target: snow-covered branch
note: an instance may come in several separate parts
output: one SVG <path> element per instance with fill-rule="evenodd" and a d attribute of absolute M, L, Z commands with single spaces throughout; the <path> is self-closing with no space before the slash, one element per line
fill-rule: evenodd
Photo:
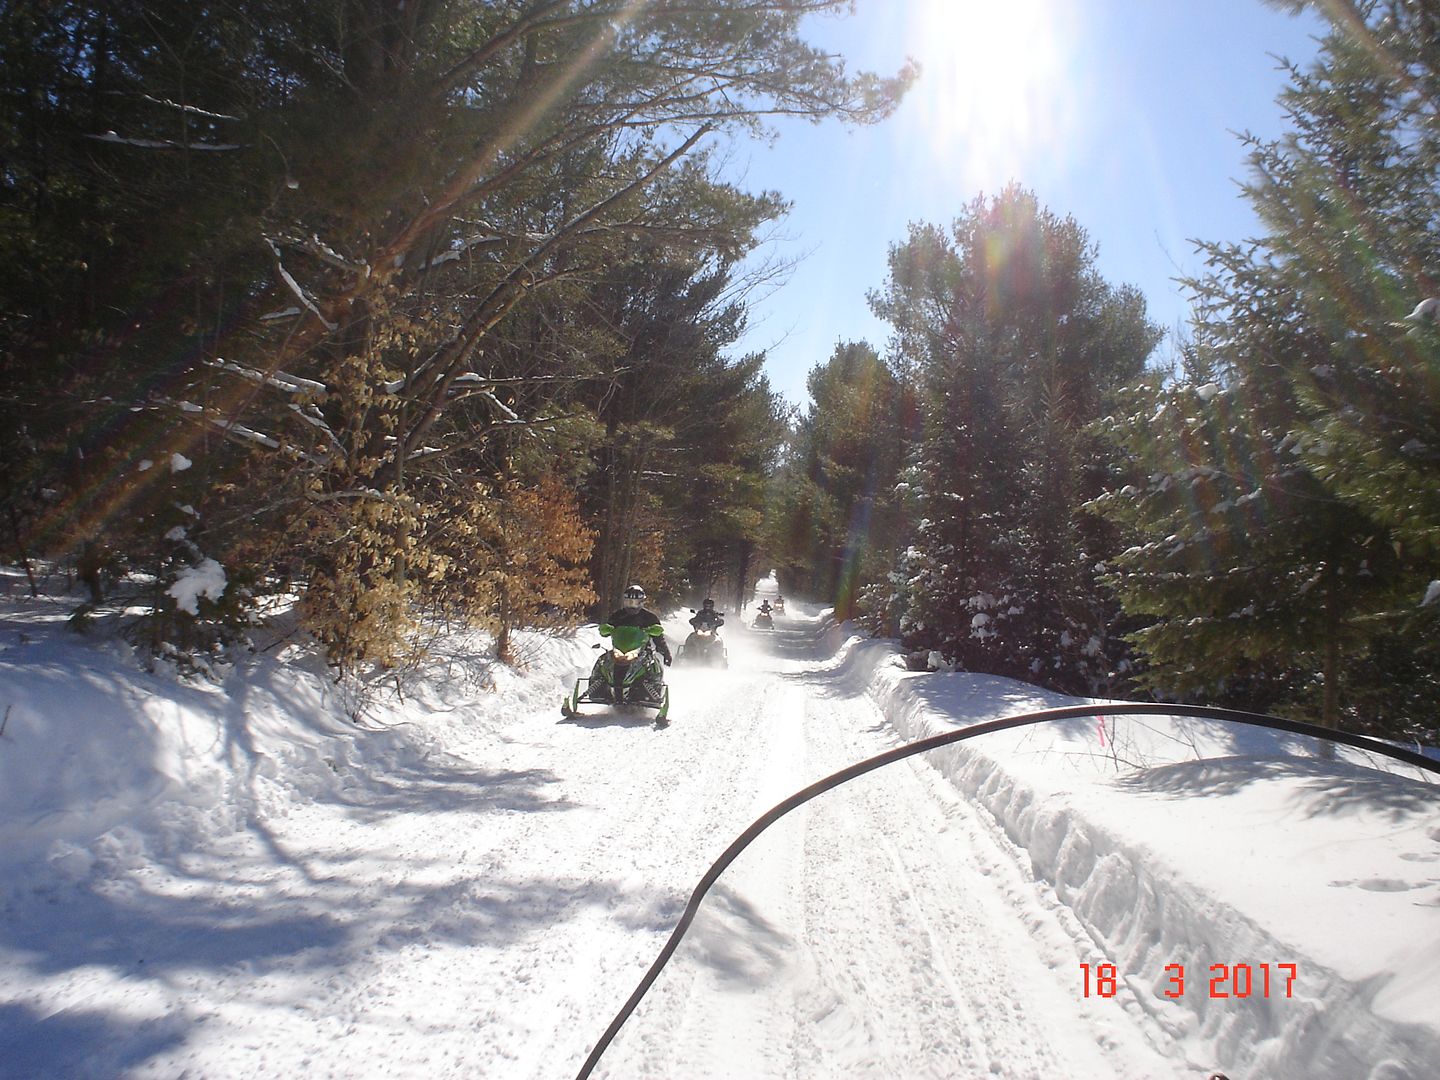
<path fill-rule="evenodd" d="M 329 424 L 314 405 L 303 406 L 297 403 L 292 402 L 287 405 L 300 419 L 321 433 L 329 445 L 331 450 L 337 454 L 343 456 L 345 452 L 345 448 L 334 433 Z"/>
<path fill-rule="evenodd" d="M 147 149 L 213 151 L 231 151 L 241 149 L 243 144 L 187 142 L 122 137 L 112 130 L 99 134 L 87 134 L 85 137 L 98 141 Z"/>
<path fill-rule="evenodd" d="M 266 385 L 283 390 L 289 393 L 312 395 L 322 398 L 328 395 L 328 388 L 321 382 L 287 374 L 283 372 L 266 373 L 252 368 L 247 368 L 222 358 L 206 362 L 212 367 L 235 374 L 258 385 Z"/>
<path fill-rule="evenodd" d="M 515 240 L 522 240 L 533 243 L 542 241 L 546 238 L 544 234 L 530 233 L 507 235 L 494 231 L 486 234 L 477 234 L 454 241 L 449 249 L 431 259 L 425 264 L 425 268 L 432 268 L 449 262 L 456 261 L 468 254 L 479 249 L 502 246 Z"/>
<path fill-rule="evenodd" d="M 315 256 L 331 266 L 362 277 L 368 277 L 371 272 L 368 262 L 351 260 L 337 252 L 312 232 L 308 238 L 295 242 L 295 246 Z"/>
<path fill-rule="evenodd" d="M 243 121 L 242 116 L 212 112 L 190 105 L 183 104 L 145 94 L 140 94 L 141 99 L 152 103 L 180 111 L 189 114 L 216 120 Z"/>
<path fill-rule="evenodd" d="M 177 408 L 180 412 L 194 416 L 218 429 L 224 435 L 246 445 L 263 447 L 272 450 L 291 449 L 303 460 L 316 465 L 325 465 L 325 459 L 314 454 L 282 442 L 278 439 L 189 401 L 164 398 L 159 398 L 156 403 Z"/>
<path fill-rule="evenodd" d="M 282 279 L 300 301 L 327 329 L 332 331 L 338 328 L 336 324 L 326 319 L 317 306 L 285 267 L 278 246 L 269 237 L 265 237 L 265 241 L 272 251 L 275 257 L 277 271 Z"/>

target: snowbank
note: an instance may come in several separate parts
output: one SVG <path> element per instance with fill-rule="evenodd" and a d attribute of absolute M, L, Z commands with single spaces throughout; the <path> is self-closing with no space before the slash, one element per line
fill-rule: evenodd
<path fill-rule="evenodd" d="M 703 867 L 756 815 L 857 749 L 907 741 L 979 720 L 1074 702 L 1001 678 L 906 671 L 891 643 L 864 641 L 811 615 L 786 618 L 773 635 L 735 628 L 729 672 L 672 672 L 687 707 L 663 735 L 648 720 L 599 715 L 561 723 L 559 696 L 591 664 L 595 627 L 568 639 L 521 635 L 520 670 L 494 663 L 486 641 L 452 637 L 401 686 L 366 700 L 274 637 L 218 684 L 147 672 L 124 647 L 64 631 L 61 602 L 29 601 L 14 578 L 0 608 L 0 1076 L 293 1075 L 325 1060 L 336 1076 L 553 1076 L 628 993 Z M 1371 1078 L 1440 1076 L 1440 796 L 1393 765 L 1346 751 L 1329 760 L 1295 737 L 1152 718 L 1094 719 L 1009 731 L 934 752 L 918 767 L 926 793 L 959 791 L 993 818 L 975 824 L 996 856 L 962 856 L 962 841 L 918 810 L 906 880 L 863 876 L 859 863 L 835 860 L 818 904 L 849 888 L 857 919 L 872 923 L 880 882 L 896 886 L 875 950 L 897 949 L 907 973 L 931 926 L 943 926 L 991 873 L 1008 875 L 1024 895 L 1004 893 L 994 914 L 1039 975 L 1011 989 L 1018 1005 L 1055 1019 L 1074 1008 L 1057 1047 L 1103 1043 L 1131 1078 L 1166 1074 L 1135 1063 L 1113 1032 L 1139 1032 L 1169 1062 L 1223 1062 L 1232 1076 Z M 951 986 L 953 1015 L 975 1025 L 974 1054 L 990 1057 L 994 1076 L 1054 1075 L 1031 1068 L 1012 1016 L 987 1015 Z M 875 989 L 856 987 L 844 1026 L 856 1053 L 885 1055 L 901 999 L 928 1002 L 932 987 L 917 973 L 872 1026 L 861 1026 Z M 716 1045 L 676 1050 L 725 1074 L 729 1045 L 752 1036 L 753 1012 L 717 1028 L 708 1008 L 696 1014 Z M 907 927 L 912 887 L 939 851 L 956 858 Z M 866 873 L 896 877 L 895 852 L 858 845 Z M 774 980 L 769 968 L 735 984 L 736 1001 L 758 1001 Z M 818 1020 L 776 1051 L 812 1060 Z M 831 959 L 837 980 L 854 959 L 842 934 Z M 1211 964 L 1226 964 L 1227 997 L 1211 995 Z M 1094 1000 L 1082 1002 L 1081 963 L 1097 978 Z M 711 1075 L 700 1068 L 665 1071 L 663 1055 L 646 1075 Z M 852 827 L 847 803 L 834 805 L 835 829 Z M 1067 928 L 1040 940 L 1038 916 Z M 977 980 L 986 1002 L 1003 975 Z M 1112 997 L 1097 980 L 1114 965 Z"/>
<path fill-rule="evenodd" d="M 354 797 L 359 790 L 382 790 L 397 775 L 417 775 L 445 758 L 447 719 L 464 702 L 505 693 L 520 709 L 554 701 L 565 679 L 589 660 L 589 638 L 556 639 L 520 633 L 514 645 L 524 671 L 495 663 L 483 639 L 467 654 L 460 637 L 426 671 L 410 672 L 411 697 L 384 692 L 367 695 L 353 684 L 339 684 L 311 653 L 292 646 L 254 654 L 221 683 L 182 679 L 167 668 L 148 673 L 125 644 L 79 636 L 63 629 L 66 607 L 52 600 L 12 602 L 0 623 L 0 716 L 7 718 L 0 746 L 0 852 L 11 873 L 0 875 L 0 901 L 10 883 L 26 879 L 20 865 L 42 859 L 75 881 L 91 875 L 99 858 L 109 872 L 152 856 L 168 857 L 243 829 L 300 801 Z M 412 722 L 416 712 L 429 719 L 423 727 Z"/>
<path fill-rule="evenodd" d="M 998 733 L 931 752 L 926 760 L 960 790 L 987 808 L 1056 899 L 1074 912 L 1096 944 L 1092 963 L 1113 962 L 1127 991 L 1115 997 L 1124 1007 L 1142 1009 L 1178 1043 L 1207 1043 L 1241 1075 L 1400 1079 L 1440 1074 L 1440 789 L 1401 764 L 1348 750 L 1329 760 L 1308 739 L 1205 721 L 1144 717 L 1059 722 Z M 907 673 L 893 644 L 850 639 L 843 656 L 906 742 L 997 716 L 996 701 L 1019 713 L 1081 702 L 985 674 Z M 1227 955 L 1214 955 L 1213 942 L 1226 942 Z M 1277 889 L 1275 862 L 1286 866 Z"/>

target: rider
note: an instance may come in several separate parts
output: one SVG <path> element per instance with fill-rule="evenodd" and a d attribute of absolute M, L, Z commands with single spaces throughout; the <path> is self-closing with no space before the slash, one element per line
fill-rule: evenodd
<path fill-rule="evenodd" d="M 725 623 L 722 615 L 716 611 L 713 599 L 707 597 L 702 604 L 702 610 L 694 615 L 689 621 L 691 626 L 697 631 L 715 631 Z"/>
<path fill-rule="evenodd" d="M 772 610 L 771 606 L 767 600 L 762 600 L 759 606 L 759 612 L 764 615 L 770 615 Z"/>
<path fill-rule="evenodd" d="M 611 614 L 606 622 L 613 626 L 633 626 L 643 628 L 660 625 L 662 620 L 643 606 L 646 599 L 645 589 L 636 584 L 632 584 L 625 589 L 622 598 L 622 606 Z M 666 666 L 671 665 L 672 656 L 662 633 L 650 639 Z"/>

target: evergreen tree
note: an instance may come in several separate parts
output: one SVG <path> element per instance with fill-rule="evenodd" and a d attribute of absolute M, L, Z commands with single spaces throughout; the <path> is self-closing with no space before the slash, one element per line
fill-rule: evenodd
<path fill-rule="evenodd" d="M 1302 456 L 1331 489 L 1385 523 L 1427 574 L 1440 564 L 1440 339 L 1440 276 L 1440 49 L 1436 13 L 1426 4 L 1345 3 L 1327 10 L 1334 26 L 1311 70 L 1291 69 L 1291 85 L 1280 98 L 1296 127 L 1291 137 L 1253 149 L 1254 178 L 1245 190 L 1268 229 L 1256 256 L 1274 289 L 1293 292 L 1298 323 L 1308 332 L 1308 353 L 1287 358 L 1286 372 L 1301 403 L 1307 437 L 1300 446 Z"/>
<path fill-rule="evenodd" d="M 315 585 L 310 611 L 372 628 L 331 654 L 349 664 L 395 632 L 435 567 L 436 513 L 487 514 L 519 426 L 546 440 L 555 421 L 544 381 L 597 373 L 562 320 L 533 340 L 507 330 L 512 314 L 544 315 L 543 299 L 657 249 L 738 253 L 748 244 L 756 199 L 714 181 L 700 151 L 712 133 L 757 131 L 772 112 L 870 122 L 887 114 L 908 80 L 854 75 L 801 39 L 803 17 L 844 8 L 843 0 L 701 0 L 681 5 L 634 0 L 411 0 L 326 0 L 308 5 L 241 0 L 223 7 L 156 1 L 21 3 L 0 10 L 0 141 L 6 156 L 0 282 L 0 390 L 9 422 L 0 447 L 17 455 L 1 477 L 6 522 L 17 550 L 59 557 L 85 551 L 87 566 L 163 570 L 167 541 L 153 530 L 171 493 L 138 463 L 185 456 L 199 521 L 213 523 L 211 555 L 259 589 Z M 556 455 L 583 435 L 574 424 L 553 440 Z M 485 562 L 450 572 L 483 574 Z"/>
<path fill-rule="evenodd" d="M 1109 498 L 1109 511 L 1140 529 L 1140 544 L 1116 565 L 1128 609 L 1156 620 L 1138 636 L 1153 666 L 1147 679 L 1161 692 L 1300 711 L 1324 722 L 1415 734 L 1434 724 L 1422 702 L 1440 690 L 1435 608 L 1422 606 L 1430 582 L 1440 576 L 1440 454 L 1440 344 L 1424 301 L 1440 290 L 1433 276 L 1440 242 L 1440 129 L 1435 122 L 1440 52 L 1434 12 L 1425 4 L 1336 3 L 1315 6 L 1333 25 L 1312 68 L 1290 70 L 1291 84 L 1282 97 L 1294 131 L 1273 143 L 1251 139 L 1253 176 L 1245 189 L 1266 229 L 1252 244 L 1207 244 L 1208 272 L 1191 283 L 1197 302 L 1197 359 L 1206 371 L 1203 400 L 1184 388 L 1151 388 L 1133 401 L 1125 436 L 1131 455 L 1147 473 L 1136 505 Z"/>
<path fill-rule="evenodd" d="M 1117 386 L 1138 374 L 1159 336 L 1135 290 L 1109 287 L 1094 269 L 1095 252 L 1083 228 L 1042 210 L 1031 194 L 1013 186 L 992 199 L 976 198 L 946 233 L 932 226 L 915 226 L 907 244 L 892 250 L 890 283 L 871 303 L 895 328 L 896 358 L 914 372 L 925 432 L 909 464 L 907 481 L 917 494 L 919 520 L 899 573 L 910 598 L 905 634 L 910 645 L 937 650 L 965 668 L 1011 674 L 1068 689 L 1088 690 L 1101 686 L 1113 670 L 1110 624 L 1115 614 L 1098 587 L 1096 572 L 1114 538 L 1080 513 L 1084 502 L 1099 491 L 1108 463 L 1088 428 Z"/>
<path fill-rule="evenodd" d="M 628 582 L 641 581 L 658 602 L 676 602 L 712 590 L 716 581 L 726 577 L 738 596 L 760 530 L 765 478 L 772 471 L 783 430 L 781 408 L 761 370 L 763 355 L 729 359 L 724 352 L 743 331 L 743 307 L 732 294 L 733 272 L 727 260 L 657 251 L 643 259 L 616 268 L 597 283 L 588 301 L 590 317 L 603 325 L 616 344 L 610 371 L 576 386 L 575 404 L 591 410 L 601 430 L 586 488 L 587 511 L 599 532 L 593 565 L 599 611 L 612 609 Z"/>
<path fill-rule="evenodd" d="M 904 388 L 868 342 L 838 344 L 827 362 L 812 369 L 807 383 L 812 403 L 792 434 L 789 461 L 772 498 L 773 518 L 769 548 L 786 590 L 833 603 L 837 618 L 849 619 L 865 611 L 879 629 L 889 620 L 884 596 L 866 589 L 884 581 L 895 560 L 900 516 L 895 488 L 913 433 L 906 427 L 914 412 Z"/>
<path fill-rule="evenodd" d="M 1341 667 L 1363 653 L 1370 633 L 1362 614 L 1394 593 L 1394 552 L 1373 521 L 1326 490 L 1298 455 L 1285 400 L 1264 400 L 1250 383 L 1163 386 L 1155 380 L 1134 388 L 1121 415 L 1109 425 L 1136 469 L 1134 482 L 1096 499 L 1095 508 L 1132 531 L 1137 543 L 1111 560 L 1111 581 L 1130 616 L 1150 622 L 1132 635 L 1148 665 L 1141 682 L 1162 696 L 1264 710 L 1306 706 L 1332 726 L 1338 721 Z"/>

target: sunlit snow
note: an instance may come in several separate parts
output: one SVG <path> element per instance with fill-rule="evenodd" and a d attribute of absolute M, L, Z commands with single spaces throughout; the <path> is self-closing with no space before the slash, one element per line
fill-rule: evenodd
<path fill-rule="evenodd" d="M 114 639 L 65 631 L 66 602 L 29 598 L 21 572 L 0 578 L 0 1077 L 429 1077 L 562 1078 L 574 1075 L 670 933 L 703 872 L 749 824 L 795 791 L 856 761 L 957 725 L 1073 701 L 1022 683 L 974 673 L 909 672 L 895 643 L 865 640 L 793 598 L 771 632 L 749 630 L 749 611 L 727 613 L 728 670 L 670 667 L 672 724 L 595 709 L 572 721 L 559 715 L 559 697 L 594 657 L 595 626 L 567 639 L 521 634 L 519 671 L 492 662 L 485 640 L 451 636 L 400 685 L 391 676 L 362 697 L 289 640 L 283 616 L 218 684 L 146 670 Z M 1440 788 L 1417 768 L 1345 748 L 1329 755 L 1303 737 L 1191 719 L 1100 715 L 984 736 L 874 771 L 793 810 L 746 849 L 709 893 L 687 937 L 596 1068 L 597 1078 L 1074 1077 L 1397 1078 L 1440 1074 Z M 192 599 L 221 580 L 198 573 Z"/>

